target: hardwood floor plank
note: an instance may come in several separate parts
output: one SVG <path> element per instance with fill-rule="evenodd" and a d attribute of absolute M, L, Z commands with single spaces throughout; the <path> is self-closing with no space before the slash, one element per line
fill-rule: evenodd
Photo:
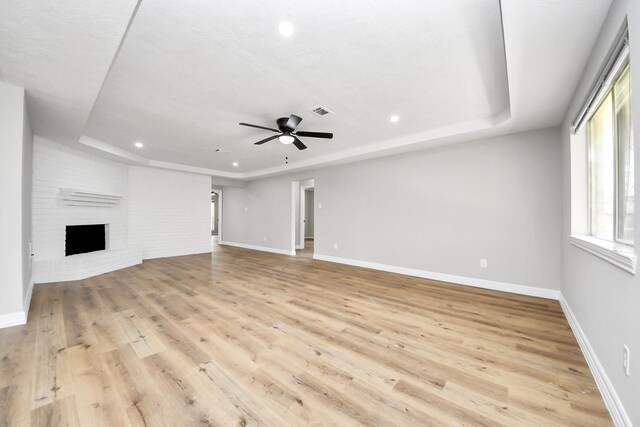
<path fill-rule="evenodd" d="M 81 425 L 78 418 L 76 405 L 74 396 L 69 396 L 44 406 L 42 406 L 32 411 L 31 422 L 31 427 L 49 427 L 53 426 L 66 427 L 80 427 Z"/>
<path fill-rule="evenodd" d="M 75 390 L 75 399 L 78 415 L 81 425 L 102 426 L 131 426 L 126 414 L 125 409 L 121 404 L 118 395 L 119 391 L 113 384 L 109 371 L 105 362 L 103 354 L 89 344 L 83 344 L 66 349 L 70 365 L 73 366 L 73 379 Z"/>
<path fill-rule="evenodd" d="M 239 425 L 245 425 L 249 424 L 251 420 L 258 425 L 275 426 L 284 426 L 288 425 L 281 416 L 276 413 L 268 403 L 259 399 L 254 393 L 243 386 L 239 378 L 234 378 L 228 373 L 214 362 L 210 361 L 199 365 L 197 371 L 193 371 L 195 377 L 197 377 L 202 384 L 207 384 L 209 389 L 214 385 L 233 406 L 240 410 L 242 414 L 238 416 L 236 423 Z"/>
<path fill-rule="evenodd" d="M 117 394 L 122 406 L 126 409 L 127 416 L 133 426 L 173 426 L 180 425 L 181 414 L 171 411 L 171 406 L 164 396 L 162 391 L 153 380 L 144 363 L 138 356 L 130 345 L 124 345 L 110 352 L 105 355 L 105 362 L 110 372 L 114 386 L 118 390 Z"/>
<path fill-rule="evenodd" d="M 74 387 L 72 373 L 68 358 L 65 328 L 63 314 L 63 302 L 60 298 L 58 289 L 49 286 L 42 290 L 43 294 L 38 300 L 35 314 L 37 317 L 34 323 L 36 333 L 34 353 L 34 359 L 32 367 L 32 409 L 47 405 L 67 396 L 73 395 Z"/>
<path fill-rule="evenodd" d="M 428 408 L 430 412 L 438 413 L 447 420 L 447 424 L 456 425 L 467 425 L 490 426 L 501 425 L 479 413 L 472 407 L 464 406 L 457 402 L 448 400 L 441 395 L 436 394 L 430 390 L 424 389 L 404 380 L 399 380 L 394 389 L 394 391 L 412 399 Z"/>
<path fill-rule="evenodd" d="M 133 310 L 124 310 L 119 312 L 113 313 L 113 318 L 120 327 L 122 332 L 126 337 L 129 343 L 140 359 L 165 350 L 165 348 L 153 331 L 145 325 L 137 316 Z"/>

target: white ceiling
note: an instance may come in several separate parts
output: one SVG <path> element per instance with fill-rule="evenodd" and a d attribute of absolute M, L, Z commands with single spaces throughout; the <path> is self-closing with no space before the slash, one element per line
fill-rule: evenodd
<path fill-rule="evenodd" d="M 26 88 L 30 120 L 34 133 L 64 143 L 77 144 L 135 7 L 136 2 L 132 0 L 58 0 L 54 2 L 45 2 L 37 0 L 1 0 L 0 5 L 0 80 Z"/>
<path fill-rule="evenodd" d="M 303 2 L 272 0 L 260 2 L 260 8 L 250 2 L 196 1 L 142 0 L 134 17 L 135 1 L 62 1 L 49 10 L 34 0 L 4 1 L 0 5 L 0 78 L 26 88 L 35 134 L 69 144 L 83 146 L 134 162 L 203 172 L 221 176 L 246 178 L 393 153 L 484 136 L 556 125 L 560 122 L 612 0 L 508 0 L 345 1 Z M 258 147 L 251 144 L 272 134 L 238 126 L 241 121 L 275 128 L 274 119 L 291 114 L 304 117 L 299 129 L 334 132 L 334 140 L 303 138 L 309 148 L 302 152 L 274 141 Z M 278 33 L 279 22 L 292 21 L 296 32 L 288 39 Z M 321 104 L 337 113 L 320 119 L 308 111 Z M 398 124 L 388 122 L 392 113 L 401 116 Z M 146 144 L 140 151 L 132 145 L 139 140 Z M 214 148 L 229 150 L 230 154 L 215 154 Z"/>

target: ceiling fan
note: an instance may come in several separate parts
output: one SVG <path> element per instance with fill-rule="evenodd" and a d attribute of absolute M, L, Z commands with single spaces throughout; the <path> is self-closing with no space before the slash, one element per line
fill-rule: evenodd
<path fill-rule="evenodd" d="M 260 145 L 277 138 L 282 144 L 294 144 L 299 150 L 303 150 L 307 148 L 298 137 L 306 137 L 332 139 L 333 135 L 332 133 L 300 131 L 296 131 L 297 127 L 302 120 L 302 118 L 293 114 L 289 117 L 278 118 L 276 121 L 278 129 L 271 128 L 245 123 L 239 123 L 239 125 L 261 129 L 272 131 L 279 134 L 275 135 L 256 142 L 255 145 Z"/>

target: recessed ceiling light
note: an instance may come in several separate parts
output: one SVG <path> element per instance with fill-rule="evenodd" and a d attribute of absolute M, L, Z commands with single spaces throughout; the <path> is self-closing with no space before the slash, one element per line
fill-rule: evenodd
<path fill-rule="evenodd" d="M 399 121 L 399 117 L 398 115 L 394 115 L 390 117 L 390 122 L 395 123 Z"/>
<path fill-rule="evenodd" d="M 141 142 L 135 142 L 135 147 L 139 148 L 143 148 L 144 144 Z"/>
<path fill-rule="evenodd" d="M 289 22 L 284 21 L 286 22 L 281 22 L 279 25 L 279 31 L 282 36 L 287 37 L 291 36 L 293 34 L 294 30 L 294 29 L 293 25 Z"/>
<path fill-rule="evenodd" d="M 238 162 L 234 162 L 231 164 L 235 167 L 238 167 L 239 165 L 239 163 Z"/>

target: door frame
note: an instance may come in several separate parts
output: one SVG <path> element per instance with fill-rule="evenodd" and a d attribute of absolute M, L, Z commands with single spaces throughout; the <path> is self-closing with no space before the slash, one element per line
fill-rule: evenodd
<path fill-rule="evenodd" d="M 223 237 L 223 232 L 222 227 L 223 223 L 223 219 L 222 215 L 223 211 L 223 189 L 211 189 L 211 193 L 218 193 L 218 204 L 216 207 L 217 211 L 218 231 L 218 243 L 224 242 Z"/>
<path fill-rule="evenodd" d="M 315 191 L 315 179 L 304 180 L 306 181 L 303 185 L 302 181 L 299 187 L 300 218 L 299 219 L 299 239 L 296 245 L 296 249 L 304 249 L 305 245 L 306 217 L 306 190 L 313 188 Z"/>
<path fill-rule="evenodd" d="M 297 244 L 296 241 L 296 210 L 299 208 L 296 205 L 300 189 L 300 181 L 294 181 L 290 184 L 292 185 L 291 202 L 291 254 L 296 255 Z"/>
<path fill-rule="evenodd" d="M 307 179 L 292 181 L 291 194 L 291 254 L 296 256 L 296 249 L 304 249 L 304 201 L 305 197 L 304 193 L 305 189 L 311 188 L 315 188 L 315 177 Z M 300 232 L 301 244 L 299 241 L 300 239 L 296 239 L 296 228 L 297 226 Z M 298 211 L 300 216 L 296 218 L 296 211 Z"/>

